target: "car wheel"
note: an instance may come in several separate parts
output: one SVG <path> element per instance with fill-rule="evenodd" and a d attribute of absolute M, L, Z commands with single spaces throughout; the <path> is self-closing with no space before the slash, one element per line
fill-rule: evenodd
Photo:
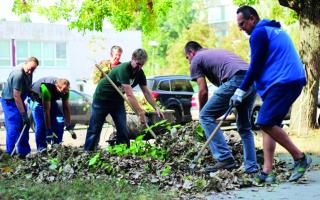
<path fill-rule="evenodd" d="M 168 109 L 174 110 L 174 122 L 175 124 L 179 124 L 182 123 L 182 114 L 179 108 L 175 107 L 172 107 Z"/>
<path fill-rule="evenodd" d="M 259 128 L 259 127 L 256 123 L 258 118 L 260 107 L 254 107 L 253 111 L 252 112 L 251 119 L 252 129 L 254 130 L 258 130 Z"/>

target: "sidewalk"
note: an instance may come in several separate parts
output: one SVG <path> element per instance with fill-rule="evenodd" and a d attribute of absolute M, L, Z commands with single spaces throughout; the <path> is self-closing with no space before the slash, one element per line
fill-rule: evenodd
<path fill-rule="evenodd" d="M 307 181 L 299 184 L 295 183 L 288 182 L 277 185 L 266 187 L 255 187 L 243 188 L 237 191 L 229 191 L 221 193 L 213 194 L 206 197 L 209 200 L 216 200 L 225 199 L 232 200 L 236 199 L 251 200 L 320 200 L 320 171 L 319 167 L 320 163 L 320 156 L 312 156 L 313 163 L 311 164 L 314 168 L 306 172 Z M 290 157 L 287 155 L 280 155 L 281 159 L 288 161 Z"/>
<path fill-rule="evenodd" d="M 240 190 L 221 193 L 211 195 L 206 198 L 209 200 L 227 199 L 230 200 L 234 199 L 255 200 L 313 200 L 320 200 L 320 171 L 311 171 L 306 173 L 309 180 L 307 184 L 284 183 L 276 186 L 264 187 L 258 187 L 244 188 Z"/>

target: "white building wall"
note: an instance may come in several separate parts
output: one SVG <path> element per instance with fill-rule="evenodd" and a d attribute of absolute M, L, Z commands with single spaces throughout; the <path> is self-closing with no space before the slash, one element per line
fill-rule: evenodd
<path fill-rule="evenodd" d="M 142 47 L 141 31 L 126 31 L 120 32 L 110 29 L 106 29 L 101 32 L 94 32 L 80 33 L 74 30 L 70 30 L 64 25 L 32 23 L 8 22 L 0 22 L 0 40 L 12 39 L 19 40 L 41 41 L 60 42 L 66 42 L 67 62 L 67 66 L 62 68 L 58 66 L 54 67 L 41 66 L 41 64 L 34 73 L 34 81 L 45 76 L 55 76 L 69 79 L 71 83 L 71 88 L 78 89 L 78 85 L 80 83 L 84 85 L 84 92 L 92 95 L 94 91 L 94 87 L 91 80 L 91 74 L 95 61 L 98 62 L 103 59 L 108 59 L 110 56 L 110 47 L 117 44 L 123 48 L 122 62 L 129 61 L 134 50 Z M 0 82 L 4 82 L 13 68 L 11 65 L 7 67 L 0 67 Z M 79 79 L 86 80 L 86 83 L 82 81 L 78 81 Z"/>

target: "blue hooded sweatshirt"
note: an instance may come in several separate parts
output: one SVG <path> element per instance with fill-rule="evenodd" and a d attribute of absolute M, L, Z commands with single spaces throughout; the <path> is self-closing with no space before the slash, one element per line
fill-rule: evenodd
<path fill-rule="evenodd" d="M 251 63 L 244 79 L 240 87 L 241 90 L 247 91 L 250 86 L 255 83 L 258 93 L 262 98 L 269 88 L 276 84 L 289 84 L 292 82 L 298 82 L 302 85 L 306 85 L 306 77 L 303 65 L 288 34 L 282 29 L 280 23 L 273 20 L 272 21 L 264 19 L 258 22 L 258 23 L 253 30 L 250 37 L 251 59 Z"/>

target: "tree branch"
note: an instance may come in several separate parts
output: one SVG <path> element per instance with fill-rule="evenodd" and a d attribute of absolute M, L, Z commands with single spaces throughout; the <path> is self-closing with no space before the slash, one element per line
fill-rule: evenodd
<path fill-rule="evenodd" d="M 298 13 L 300 13 L 301 9 L 301 1 L 299 0 L 278 0 L 279 4 L 282 6 L 287 7 L 297 12 Z"/>

